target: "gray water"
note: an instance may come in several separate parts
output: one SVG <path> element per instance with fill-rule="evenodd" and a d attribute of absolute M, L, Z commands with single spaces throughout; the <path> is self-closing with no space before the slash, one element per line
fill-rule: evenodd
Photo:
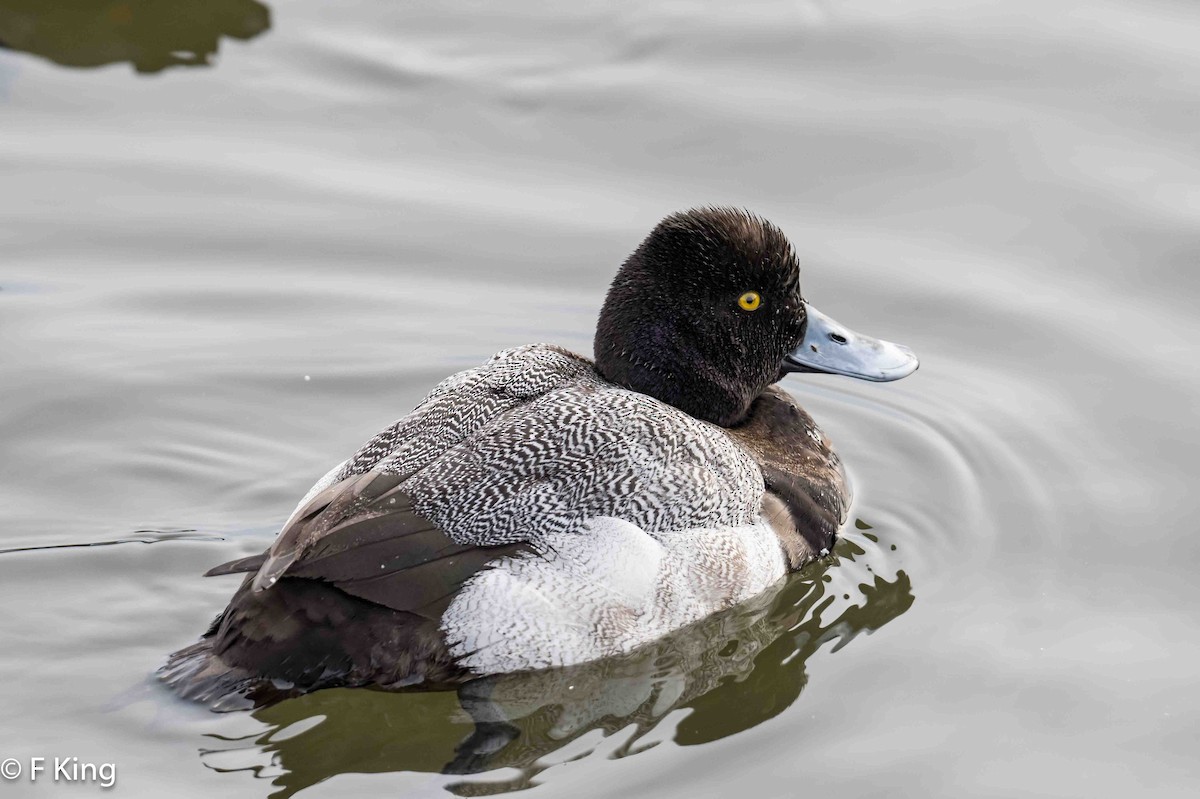
<path fill-rule="evenodd" d="M 158 4 L 133 0 L 0 0 L 0 413 L 0 757 L 67 756 L 117 767 L 116 796 L 477 796 L 533 786 L 530 796 L 1192 796 L 1198 788 L 1200 638 L 1197 617 L 1197 302 L 1200 272 L 1200 6 L 1183 2 L 988 2 L 534 3 L 239 1 Z M 519 736 L 466 777 L 442 774 L 472 726 L 454 693 L 323 692 L 261 711 L 218 714 L 175 700 L 151 678 L 167 653 L 193 640 L 232 594 L 237 578 L 201 578 L 208 566 L 263 549 L 309 484 L 441 380 L 507 346 L 546 340 L 588 353 L 596 313 L 615 267 L 662 215 L 699 204 L 742 204 L 783 226 L 802 255 L 805 296 L 855 329 L 910 344 L 923 358 L 920 373 L 890 386 L 811 375 L 785 380 L 836 444 L 857 489 L 850 522 L 832 560 L 800 573 L 778 592 L 618 662 L 497 685 Z M 27 779 L 0 782 L 2 796 L 87 796 L 100 788 Z"/>

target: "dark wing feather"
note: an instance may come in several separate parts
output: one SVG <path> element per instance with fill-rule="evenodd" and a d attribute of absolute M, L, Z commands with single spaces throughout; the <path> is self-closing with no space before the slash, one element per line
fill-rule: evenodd
<path fill-rule="evenodd" d="M 377 472 L 355 475 L 327 488 L 295 514 L 268 552 L 215 567 L 209 574 L 224 574 L 258 570 L 253 582 L 255 592 L 268 589 L 284 576 L 325 582 L 350 595 L 396 610 L 437 620 L 461 585 L 493 560 L 527 550 L 525 543 L 487 547 L 459 544 L 416 511 L 410 497 L 398 491 L 401 477 Z"/>
<path fill-rule="evenodd" d="M 250 573 L 257 572 L 266 561 L 268 553 L 264 552 L 258 554 L 234 560 L 214 567 L 205 572 L 204 576 L 218 576 L 239 573 Z"/>
<path fill-rule="evenodd" d="M 480 548 L 457 545 L 443 556 L 411 567 L 374 576 L 369 574 L 369 566 L 361 577 L 339 580 L 332 583 L 348 594 L 397 610 L 409 612 L 432 619 L 439 619 L 463 583 L 491 562 L 502 556 L 515 554 L 524 550 L 526 545 L 516 544 L 505 546 Z"/>

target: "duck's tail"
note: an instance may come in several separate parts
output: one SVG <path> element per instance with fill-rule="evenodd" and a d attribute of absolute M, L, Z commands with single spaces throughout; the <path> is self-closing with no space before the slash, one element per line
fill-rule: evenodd
<path fill-rule="evenodd" d="M 214 637 L 210 633 L 197 642 L 171 654 L 166 662 L 157 672 L 158 678 L 182 698 L 207 705 L 212 710 L 221 712 L 248 709 L 281 700 L 295 694 L 294 686 L 277 684 L 242 668 L 225 663 L 214 651 Z"/>
<path fill-rule="evenodd" d="M 285 577 L 264 591 L 254 591 L 250 579 L 246 579 L 228 606 L 199 641 L 172 654 L 157 675 L 181 697 L 208 705 L 218 711 L 260 706 L 323 688 L 371 685 L 390 690 L 418 685 L 447 686 L 463 682 L 470 675 L 450 656 L 444 636 L 435 620 L 375 604 L 317 580 Z"/>

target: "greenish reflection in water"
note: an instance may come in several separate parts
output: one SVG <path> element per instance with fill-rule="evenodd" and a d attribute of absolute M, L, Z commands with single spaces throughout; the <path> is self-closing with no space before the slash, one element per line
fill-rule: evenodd
<path fill-rule="evenodd" d="M 270 8 L 254 0 L 35 0 L 0 0 L 0 46 L 41 56 L 63 66 L 87 68 L 129 61 L 139 73 L 156 73 L 173 66 L 207 66 L 218 48 L 221 37 L 249 40 L 270 28 Z"/>
<path fill-rule="evenodd" d="M 910 578 L 901 569 L 888 578 L 876 574 L 869 561 L 883 567 L 889 559 L 873 534 L 861 546 L 843 538 L 830 559 L 801 572 L 755 600 L 704 620 L 625 657 L 569 668 L 477 680 L 454 692 L 394 693 L 348 689 L 322 691 L 256 710 L 253 715 L 271 728 L 246 740 L 224 740 L 201 753 L 209 767 L 221 771 L 249 771 L 274 781 L 273 799 L 283 799 L 337 774 L 401 772 L 468 774 L 504 768 L 519 770 L 517 778 L 467 778 L 448 786 L 455 794 L 476 796 L 519 790 L 537 783 L 539 774 L 559 761 L 573 759 L 594 740 L 582 741 L 566 755 L 554 753 L 593 730 L 631 732 L 614 753 L 618 757 L 639 753 L 670 737 L 679 745 L 702 744 L 735 734 L 777 716 L 796 701 L 807 683 L 806 661 L 827 644 L 836 652 L 861 633 L 874 631 L 906 612 L 915 601 Z M 682 708 L 688 712 L 661 725 L 668 713 Z"/>

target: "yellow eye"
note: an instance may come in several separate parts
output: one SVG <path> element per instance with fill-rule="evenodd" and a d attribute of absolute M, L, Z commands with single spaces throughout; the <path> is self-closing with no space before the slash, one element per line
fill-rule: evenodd
<path fill-rule="evenodd" d="M 751 291 L 743 294 L 738 298 L 738 303 L 741 308 L 747 311 L 756 311 L 760 306 L 762 301 L 760 295 L 756 292 Z"/>

